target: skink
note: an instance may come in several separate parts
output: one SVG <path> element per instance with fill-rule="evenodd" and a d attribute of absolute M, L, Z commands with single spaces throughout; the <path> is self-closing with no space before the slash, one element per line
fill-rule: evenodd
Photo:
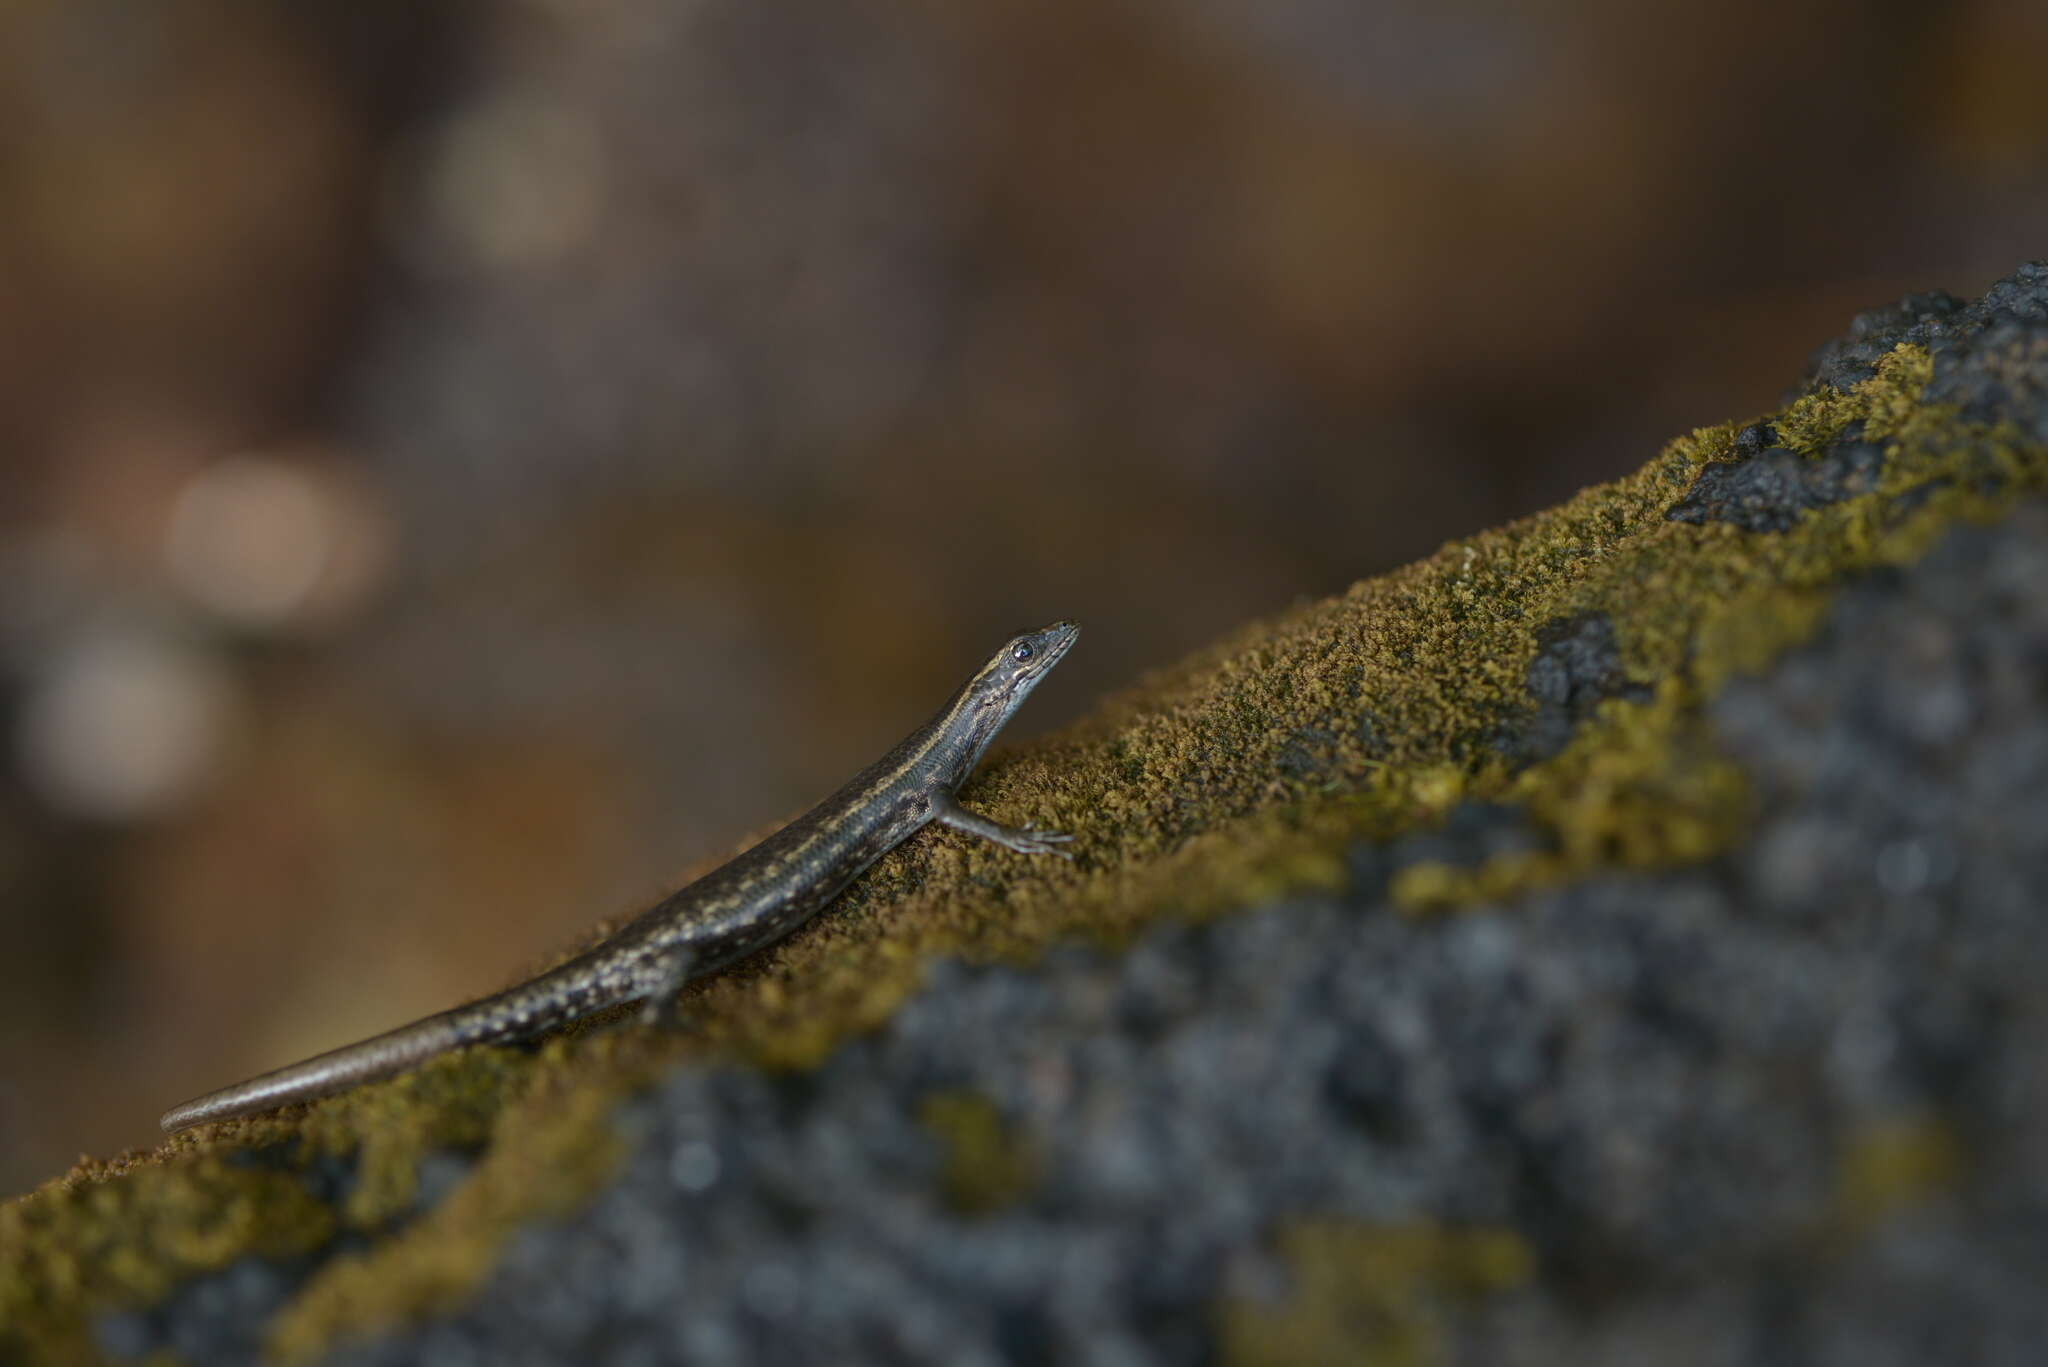
<path fill-rule="evenodd" d="M 166 1132 L 325 1096 L 405 1070 L 441 1053 L 469 1044 L 522 1038 L 620 1003 L 641 1000 L 650 1019 L 670 1010 L 681 986 L 778 940 L 811 918 L 879 857 L 933 821 L 1025 853 L 1066 853 L 1056 847 L 1071 838 L 1060 833 L 1007 827 L 964 809 L 954 797 L 1000 729 L 1076 641 L 1079 626 L 1065 620 L 1012 638 L 975 673 L 936 716 L 815 808 L 730 861 L 667 897 L 605 940 L 559 966 L 499 993 L 185 1102 L 159 1121 Z"/>

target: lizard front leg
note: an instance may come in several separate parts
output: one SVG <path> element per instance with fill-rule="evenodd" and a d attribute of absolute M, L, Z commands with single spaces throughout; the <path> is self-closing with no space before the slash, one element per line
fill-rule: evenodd
<path fill-rule="evenodd" d="M 986 839 L 1015 851 L 1028 854 L 1049 853 L 1072 859 L 1071 852 L 1056 847 L 1074 839 L 1068 834 L 1031 828 L 1011 828 L 961 807 L 950 791 L 940 790 L 931 797 L 933 819 L 946 826 Z"/>

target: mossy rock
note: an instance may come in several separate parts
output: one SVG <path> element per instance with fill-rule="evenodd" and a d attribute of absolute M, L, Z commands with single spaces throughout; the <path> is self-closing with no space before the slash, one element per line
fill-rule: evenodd
<path fill-rule="evenodd" d="M 942 964 L 1031 965 L 1055 945 L 1085 942 L 1112 956 L 1158 928 L 1361 887 L 1418 926 L 1603 878 L 1706 867 L 1756 836 L 1756 777 L 1718 744 L 1708 710 L 1733 682 L 1766 670 L 1815 633 L 1848 585 L 1919 560 L 1959 524 L 1994 524 L 2048 485 L 2048 269 L 2029 265 L 1975 304 L 1925 296 L 1860 320 L 1779 412 L 1681 436 L 1635 474 L 1234 635 L 1147 680 L 1064 733 L 992 758 L 967 796 L 998 819 L 1077 832 L 1073 862 L 1029 859 L 934 828 L 884 859 L 834 908 L 787 942 L 689 989 L 683 1038 L 605 1021 L 561 1033 L 535 1052 L 480 1047 L 329 1101 L 180 1134 L 153 1152 L 88 1162 L 0 1210 L 0 1360 L 82 1360 L 176 1344 L 152 1333 L 185 1289 L 255 1266 L 242 1349 L 292 1361 L 452 1312 L 474 1296 L 514 1235 L 602 1193 L 635 1143 L 628 1099 L 713 1063 L 764 1088 L 791 1087 L 900 1014 Z M 1328 1303 L 1364 1273 L 1329 1271 L 1331 1258 L 1373 1269 L 1399 1251 L 1403 1280 L 1357 1291 L 1391 1361 L 1433 1355 L 1439 1330 L 1418 1328 L 1406 1295 L 1486 1296 L 1527 1282 L 1537 1258 L 1521 1231 L 1447 1228 L 1426 1215 L 1373 1228 L 1305 1211 L 1281 1243 L 1319 1299 L 1305 1318 L 1230 1301 L 1217 1340 L 1252 1358 L 1264 1326 L 1347 1323 Z M 1006 1118 L 1012 1103 L 944 1078 L 908 1085 L 899 1110 L 941 1150 L 927 1173 L 934 1206 L 985 1224 L 1057 1197 L 1057 1159 Z M 1856 1210 L 1815 1219 L 1816 1238 L 1864 1228 L 1922 1177 L 1950 1181 L 1966 1165 L 1945 1122 L 1919 1117 L 1908 1145 L 1864 1143 L 1841 1186 Z M 677 1182 L 720 1169 L 710 1147 L 676 1160 Z M 1273 1361 L 1314 1357 L 1292 1337 Z"/>

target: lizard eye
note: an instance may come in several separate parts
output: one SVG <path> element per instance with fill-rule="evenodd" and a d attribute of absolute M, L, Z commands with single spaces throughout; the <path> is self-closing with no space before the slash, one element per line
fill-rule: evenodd
<path fill-rule="evenodd" d="M 1025 662 L 1031 659 L 1035 653 L 1032 645 L 1027 642 L 1020 642 L 1012 650 L 1012 658 L 1019 663 Z"/>

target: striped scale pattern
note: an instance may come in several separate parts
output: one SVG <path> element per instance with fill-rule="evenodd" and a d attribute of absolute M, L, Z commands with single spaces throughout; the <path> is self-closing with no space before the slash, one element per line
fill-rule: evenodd
<path fill-rule="evenodd" d="M 602 942 L 554 968 L 498 993 L 196 1098 L 168 1111 L 159 1121 L 166 1132 L 330 1095 L 411 1068 L 438 1054 L 469 1044 L 522 1038 L 620 1003 L 639 1001 L 664 1010 L 683 983 L 736 961 L 787 935 L 826 906 L 874 861 L 933 820 L 1028 853 L 1059 853 L 1064 834 L 1007 828 L 958 807 L 953 798 L 1004 724 L 1078 639 L 1079 627 L 1064 620 L 1012 638 L 966 681 L 937 715 L 816 807 L 728 862 L 667 897 Z"/>

